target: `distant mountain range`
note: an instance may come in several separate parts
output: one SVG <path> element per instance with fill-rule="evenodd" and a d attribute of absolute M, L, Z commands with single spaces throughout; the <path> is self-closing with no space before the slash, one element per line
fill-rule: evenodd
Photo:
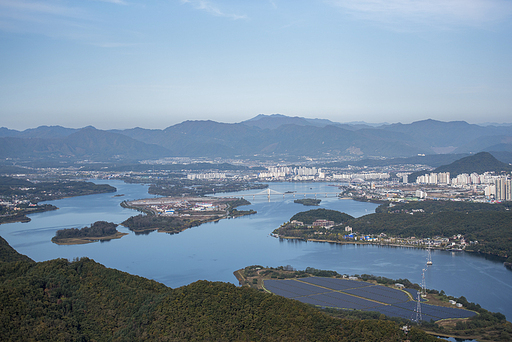
<path fill-rule="evenodd" d="M 0 158 L 57 158 L 103 160 L 136 160 L 175 156 L 201 157 L 268 156 L 282 155 L 293 156 L 352 156 L 362 158 L 403 158 L 416 156 L 452 153 L 465 154 L 483 151 L 500 152 L 505 158 L 512 153 L 512 125 L 495 125 L 479 126 L 461 121 L 445 122 L 428 119 L 407 124 L 391 124 L 373 125 L 359 122 L 349 123 L 338 123 L 323 119 L 311 119 L 274 114 L 270 115 L 259 115 L 249 120 L 232 124 L 209 121 L 187 121 L 162 129 L 147 129 L 139 128 L 103 131 L 90 127 L 74 129 L 57 126 L 43 126 L 22 131 L 0 128 Z"/>

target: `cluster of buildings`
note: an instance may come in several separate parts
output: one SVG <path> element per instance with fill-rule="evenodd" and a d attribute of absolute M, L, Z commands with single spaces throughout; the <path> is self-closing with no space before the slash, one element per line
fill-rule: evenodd
<path fill-rule="evenodd" d="M 34 204 L 32 204 L 30 200 L 22 200 L 14 199 L 10 201 L 5 200 L 1 200 L 0 202 L 0 206 L 4 206 L 15 210 L 19 210 L 18 206 L 20 205 L 27 204 L 30 206 L 37 206 Z"/>
<path fill-rule="evenodd" d="M 384 234 L 381 234 L 379 241 L 383 243 L 398 245 L 406 245 L 420 247 L 430 247 L 438 249 L 444 249 L 456 251 L 464 250 L 468 245 L 477 244 L 479 241 L 466 241 L 463 235 L 459 234 L 453 236 L 449 238 L 439 237 L 418 239 L 414 237 L 404 238 L 400 238 L 388 237 Z"/>
<path fill-rule="evenodd" d="M 262 172 L 258 174 L 258 179 L 283 179 L 300 180 L 304 180 L 325 179 L 325 175 L 320 168 L 316 168 L 314 167 L 310 168 L 306 167 L 268 167 L 266 172 Z"/>
<path fill-rule="evenodd" d="M 219 179 L 223 179 L 226 178 L 226 174 L 224 173 L 199 173 L 197 174 L 187 174 L 187 179 L 192 180 L 200 179 L 201 180 Z"/>
<path fill-rule="evenodd" d="M 210 202 L 205 202 L 203 198 L 195 198 L 189 197 L 191 198 L 170 199 L 172 198 L 160 198 L 139 200 L 128 202 L 131 206 L 147 208 L 156 214 L 170 216 L 190 216 L 190 214 L 198 212 L 208 212 L 226 210 L 228 205 L 224 201 L 218 200 Z"/>
<path fill-rule="evenodd" d="M 385 172 L 373 172 L 351 173 L 345 173 L 341 174 L 331 173 L 328 174 L 320 168 L 310 167 L 312 168 L 304 167 L 268 167 L 266 172 L 262 172 L 258 174 L 258 179 L 273 180 L 294 180 L 298 181 L 305 180 L 338 181 L 345 182 L 363 182 L 369 180 L 387 180 L 390 178 L 390 174 Z"/>
<path fill-rule="evenodd" d="M 460 174 L 454 178 L 450 178 L 450 172 L 445 172 L 443 173 L 433 173 L 427 174 L 417 177 L 416 184 L 435 185 L 450 185 L 454 187 L 475 186 L 481 186 L 485 196 L 500 201 L 512 201 L 512 180 L 507 176 L 497 176 L 488 172 L 480 175 L 476 173 L 468 174 Z M 424 198 L 427 196 L 425 192 L 417 190 L 416 197 L 420 198 Z M 403 182 L 407 184 L 407 175 L 403 175 Z"/>
<path fill-rule="evenodd" d="M 312 223 L 312 225 L 306 227 L 309 228 L 324 228 L 328 229 L 332 228 L 335 224 L 335 222 L 333 221 L 322 219 L 318 219 Z M 292 220 L 290 223 L 295 226 L 304 226 L 304 223 L 301 221 L 296 220 Z"/>
<path fill-rule="evenodd" d="M 359 173 L 337 174 L 333 174 L 332 177 L 333 180 L 347 182 L 355 182 L 360 181 L 360 182 L 368 180 L 385 180 L 390 178 L 390 173 L 368 172 L 366 173 Z"/>
<path fill-rule="evenodd" d="M 418 184 L 435 184 L 433 185 L 442 184 L 450 184 L 450 175 L 449 171 L 444 173 L 433 173 L 427 174 L 417 177 L 416 182 Z M 408 183 L 408 175 L 404 175 L 403 178 L 403 183 Z"/>
<path fill-rule="evenodd" d="M 468 174 L 465 173 L 457 175 L 457 177 L 453 178 L 450 177 L 450 172 L 445 172 L 443 173 L 433 173 L 427 174 L 417 177 L 416 182 L 417 184 L 440 185 L 449 185 L 456 186 L 488 184 L 493 184 L 497 178 L 500 178 L 500 176 L 496 176 L 488 172 L 480 175 L 476 173 Z M 403 175 L 403 182 L 407 184 L 407 175 Z"/>

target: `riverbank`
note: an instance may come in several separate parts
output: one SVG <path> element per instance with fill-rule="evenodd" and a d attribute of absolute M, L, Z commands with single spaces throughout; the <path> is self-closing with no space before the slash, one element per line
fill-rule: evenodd
<path fill-rule="evenodd" d="M 15 213 L 0 215 L 0 224 L 13 223 L 18 222 L 22 222 L 24 223 L 32 221 L 27 215 L 44 212 L 56 210 L 59 208 L 48 204 L 38 205 L 37 206 L 18 209 Z"/>
<path fill-rule="evenodd" d="M 417 245 L 417 246 L 406 244 L 387 243 L 377 242 L 355 241 L 354 240 L 348 241 L 321 239 L 315 238 L 317 239 L 299 237 L 295 237 L 281 236 L 277 234 L 271 233 L 270 236 L 280 239 L 287 240 L 297 240 L 307 242 L 314 242 L 334 244 L 343 245 L 367 245 L 387 247 L 407 248 L 416 249 L 421 249 L 428 250 L 428 249 L 440 251 L 453 252 L 457 253 L 462 252 L 470 253 L 484 258 L 488 258 L 502 262 L 507 269 L 512 271 L 512 263 L 506 262 L 507 259 L 500 256 L 488 253 L 483 253 L 478 251 L 444 248 L 434 247 L 430 247 L 427 245 Z"/>

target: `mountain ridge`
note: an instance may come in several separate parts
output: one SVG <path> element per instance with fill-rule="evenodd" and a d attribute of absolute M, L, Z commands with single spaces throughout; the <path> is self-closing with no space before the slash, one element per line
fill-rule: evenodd
<path fill-rule="evenodd" d="M 359 158 L 405 158 L 420 155 L 452 153 L 471 153 L 496 150 L 503 152 L 512 151 L 512 126 L 481 126 L 461 121 L 446 122 L 429 119 L 417 121 L 407 124 L 397 123 L 379 126 L 366 125 L 358 122 L 352 125 L 332 122 L 326 119 L 310 119 L 299 117 L 291 117 L 280 114 L 266 115 L 261 114 L 253 118 L 237 123 L 225 123 L 208 120 L 189 120 L 161 129 L 147 129 L 139 127 L 128 129 L 99 130 L 91 126 L 80 129 L 72 129 L 59 126 L 46 126 L 20 131 L 0 127 L 0 157 L 9 158 L 19 157 L 24 158 L 52 157 L 83 158 L 104 160 L 110 158 L 139 160 L 156 159 L 169 156 L 180 157 L 222 157 L 268 155 L 308 156 L 349 156 Z"/>

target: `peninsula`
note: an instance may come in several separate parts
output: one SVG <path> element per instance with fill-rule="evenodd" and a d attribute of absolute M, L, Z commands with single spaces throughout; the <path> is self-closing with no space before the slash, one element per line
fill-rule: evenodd
<path fill-rule="evenodd" d="M 250 202 L 244 199 L 232 198 L 208 197 L 169 197 L 146 199 L 131 201 L 125 201 L 121 203 L 122 206 L 128 208 L 140 211 L 144 213 L 127 219 L 122 224 L 137 233 L 142 233 L 156 230 L 163 232 L 175 234 L 192 227 L 198 226 L 204 223 L 217 221 L 221 219 L 237 217 L 254 214 L 257 212 L 253 210 L 238 210 L 237 207 L 250 204 Z"/>
<path fill-rule="evenodd" d="M 242 287 L 249 287 L 306 303 L 320 308 L 329 315 L 339 318 L 393 320 L 408 328 L 413 325 L 432 335 L 471 339 L 482 341 L 502 341 L 509 338 L 508 331 L 512 331 L 512 325 L 503 314 L 489 312 L 477 304 L 469 302 L 463 297 L 448 296 L 442 291 L 425 289 L 405 279 L 396 280 L 370 275 L 340 275 L 336 271 L 320 270 L 308 267 L 304 270 L 296 270 L 289 266 L 281 266 L 276 268 L 254 265 L 235 271 L 234 274 Z"/>
<path fill-rule="evenodd" d="M 113 192 L 117 192 L 116 188 L 106 184 L 95 184 L 91 182 L 77 181 L 54 181 L 32 182 L 25 179 L 10 177 L 0 176 L 0 215 L 0 224 L 4 223 L 21 222 L 29 222 L 30 218 L 26 215 L 59 209 L 56 206 L 48 204 L 38 204 L 39 202 L 86 195 Z"/>
<path fill-rule="evenodd" d="M 296 214 L 272 233 L 275 237 L 339 243 L 372 244 L 440 249 L 456 251 L 465 251 L 496 256 L 500 258 L 508 265 L 512 262 L 512 213 L 510 209 L 511 203 L 491 204 L 444 201 L 419 201 L 419 202 L 383 204 L 377 208 L 375 213 L 356 218 L 340 212 L 323 209 L 316 209 Z"/>

